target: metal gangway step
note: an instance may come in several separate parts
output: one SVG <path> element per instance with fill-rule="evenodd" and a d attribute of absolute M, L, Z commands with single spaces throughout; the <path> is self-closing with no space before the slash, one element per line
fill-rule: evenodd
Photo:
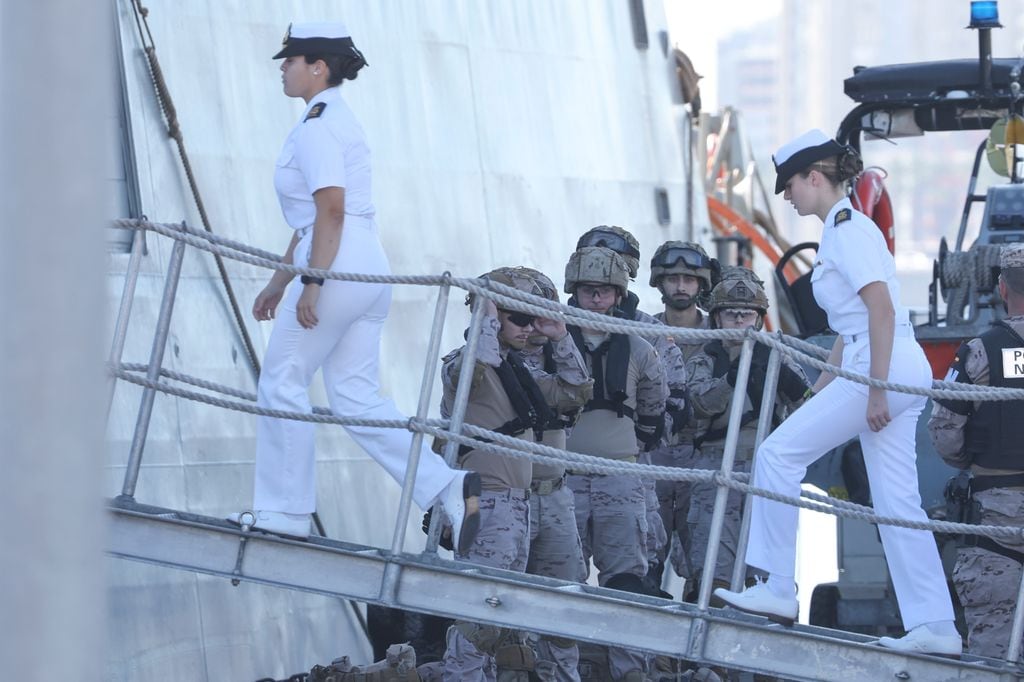
<path fill-rule="evenodd" d="M 720 473 L 614 462 L 513 439 L 463 423 L 486 297 L 504 307 L 542 316 L 559 316 L 575 324 L 642 334 L 647 326 L 576 310 L 493 283 L 442 277 L 377 277 L 295 268 L 249 246 L 175 225 L 120 220 L 117 224 L 137 230 L 110 357 L 110 376 L 145 386 L 121 495 L 109 502 L 111 525 L 107 550 L 113 557 L 265 585 L 626 648 L 727 668 L 772 675 L 789 680 L 833 680 L 1010 681 L 1024 678 L 1013 643 L 1007 662 L 966 656 L 961 660 L 905 653 L 876 646 L 868 636 L 802 625 L 786 627 L 762 618 L 710 606 L 710 584 L 703 586 L 696 605 L 447 560 L 436 555 L 439 515 L 434 515 L 425 552 L 412 554 L 403 551 L 420 443 L 424 434 L 440 435 L 447 441 L 445 455 L 451 464 L 462 442 L 511 456 L 563 460 L 576 469 L 601 473 L 624 469 L 672 480 L 715 479 L 718 489 L 705 564 L 705 575 L 714 567 L 729 488 L 770 497 L 732 474 L 743 400 L 735 399 Z M 329 278 L 435 285 L 439 290 L 417 412 L 407 423 L 365 425 L 408 428 L 415 434 L 390 550 L 317 537 L 299 542 L 240 528 L 222 520 L 136 502 L 135 491 L 155 395 L 159 391 L 250 413 L 260 413 L 251 394 L 163 370 L 162 361 L 186 244 L 256 265 Z M 142 247 L 143 230 L 151 230 L 175 240 L 148 366 L 120 363 Z M 464 287 L 476 295 L 451 419 L 430 421 L 427 416 L 450 287 Z M 772 345 L 757 441 L 767 433 L 782 354 L 803 342 L 747 331 L 744 336 L 735 388 L 737 397 L 745 393 L 755 340 Z M 812 503 L 786 498 L 785 502 L 863 518 L 872 510 L 829 498 Z M 315 408 L 312 414 L 274 412 L 277 417 L 338 424 L 355 423 Z M 233 396 L 234 402 L 182 389 L 163 381 L 167 378 Z M 739 332 L 662 329 L 657 332 L 705 337 Z M 948 532 L 980 532 L 962 524 L 932 522 Z M 986 399 L 1017 398 L 1010 389 L 988 389 Z M 733 579 L 734 590 L 742 581 L 742 542 Z M 1024 609 L 1019 607 L 1013 633 L 1018 640 Z M 967 390 L 943 384 L 935 393 Z M 871 517 L 873 521 L 901 525 L 902 520 Z M 1008 531 L 997 527 L 973 527 L 983 532 Z"/>
<path fill-rule="evenodd" d="M 244 532 L 226 521 L 137 503 L 129 498 L 115 498 L 110 504 L 111 529 L 108 551 L 112 556 L 182 570 L 308 592 L 440 616 L 463 619 L 606 645 L 613 645 L 729 668 L 773 675 L 791 680 L 838 680 L 1005 681 L 1021 679 L 1019 670 L 1002 667 L 999 662 L 965 657 L 961 662 L 932 656 L 905 654 L 874 646 L 866 636 L 802 625 L 787 627 L 729 609 L 700 609 L 695 605 L 442 559 L 432 554 L 392 553 L 386 550 L 317 537 L 298 542 L 258 532 Z"/>

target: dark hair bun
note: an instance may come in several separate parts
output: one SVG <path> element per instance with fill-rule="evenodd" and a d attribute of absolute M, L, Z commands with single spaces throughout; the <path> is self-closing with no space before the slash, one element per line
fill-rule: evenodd
<path fill-rule="evenodd" d="M 864 167 L 863 162 L 858 152 L 851 146 L 847 145 L 842 154 L 839 155 L 837 161 L 837 175 L 840 182 L 846 181 L 856 177 L 862 172 Z"/>

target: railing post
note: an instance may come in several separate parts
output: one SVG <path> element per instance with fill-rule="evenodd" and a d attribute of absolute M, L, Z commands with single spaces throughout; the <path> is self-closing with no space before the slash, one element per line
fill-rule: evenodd
<path fill-rule="evenodd" d="M 147 370 L 147 380 L 158 381 L 176 295 L 186 245 L 184 241 L 177 240 L 174 245 L 168 268 L 164 292 Z M 157 389 L 146 387 L 143 392 L 122 490 L 122 496 L 134 497 L 140 466 Z"/>
<path fill-rule="evenodd" d="M 761 409 L 754 444 L 754 453 L 751 460 L 751 485 L 755 484 L 752 476 L 755 469 L 757 450 L 771 429 L 779 376 L 782 360 L 782 355 L 778 348 L 772 348 L 767 367 L 764 389 L 762 394 Z M 751 511 L 752 506 L 749 494 L 745 499 L 740 530 L 738 539 L 734 566 L 730 584 L 730 590 L 737 591 L 741 589 L 745 580 L 745 559 L 746 547 L 749 534 Z"/>
<path fill-rule="evenodd" d="M 754 341 L 749 334 L 743 341 L 732 399 L 729 420 L 720 472 L 727 476 L 731 474 L 735 457 L 751 364 Z M 705 612 L 709 605 L 717 557 L 725 515 L 725 509 L 730 488 L 721 484 L 717 489 L 699 592 L 698 609 Z"/>
<path fill-rule="evenodd" d="M 447 279 L 440 287 L 438 294 L 428 347 L 415 420 L 422 422 L 426 420 L 429 411 L 431 394 L 436 372 L 451 286 L 449 280 L 451 273 L 446 271 L 443 276 Z M 420 431 L 413 431 L 410 450 L 391 549 L 393 555 L 400 553 L 403 549 L 415 482 L 419 464 L 424 434 Z"/>
<path fill-rule="evenodd" d="M 110 367 L 117 367 L 121 361 L 139 272 L 144 245 L 145 230 L 137 229 L 133 235 L 132 248 L 126 273 L 122 296 L 113 336 L 112 345 L 108 360 Z M 105 419 L 108 419 L 116 386 L 116 377 L 110 376 L 108 382 Z"/>
<path fill-rule="evenodd" d="M 1008 650 L 1007 661 L 1012 664 L 1016 664 L 1020 661 L 1021 653 L 1021 641 L 1024 634 L 1024 574 L 1023 572 L 1018 592 Z"/>
<path fill-rule="evenodd" d="M 463 423 L 476 362 L 477 347 L 481 331 L 484 311 L 487 301 L 483 296 L 475 295 L 473 299 L 471 318 L 466 344 L 462 352 L 459 379 L 449 421 L 449 431 L 455 434 L 461 434 Z M 431 515 L 431 521 L 424 553 L 436 553 L 441 529 L 441 515 L 436 513 Z M 446 462 L 450 467 L 455 465 L 460 444 L 453 440 L 448 440 L 445 445 L 444 456 Z"/>

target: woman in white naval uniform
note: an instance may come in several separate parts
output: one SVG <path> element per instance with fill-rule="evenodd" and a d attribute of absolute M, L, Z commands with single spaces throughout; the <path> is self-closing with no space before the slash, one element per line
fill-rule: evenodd
<path fill-rule="evenodd" d="M 315 23 L 290 26 L 281 51 L 273 57 L 285 59 L 281 66 L 284 94 L 305 99 L 307 107 L 285 142 L 273 178 L 286 223 L 295 230 L 283 260 L 297 266 L 369 274 L 389 274 L 389 265 L 378 236 L 371 196 L 370 158 L 364 132 L 339 92 L 343 79 L 354 79 L 366 62 L 341 23 Z M 337 415 L 367 419 L 405 419 L 392 403 L 378 395 L 379 342 L 391 298 L 390 286 L 303 277 L 289 288 L 293 275 L 276 271 L 253 305 L 256 320 L 275 320 L 258 386 L 258 404 L 265 408 L 310 412 L 308 388 L 317 369 L 321 369 L 331 410 Z M 254 495 L 255 528 L 283 535 L 306 538 L 310 531 L 310 514 L 316 509 L 314 424 L 260 416 L 258 421 Z M 479 475 L 451 469 L 425 445 L 421 451 L 413 500 L 424 510 L 440 501 L 452 525 L 458 547 L 465 548 L 474 540 L 478 524 Z M 412 435 L 406 430 L 345 426 L 351 437 L 401 485 L 404 479 Z"/>
<path fill-rule="evenodd" d="M 838 334 L 828 363 L 872 378 L 921 387 L 930 386 L 931 372 L 921 347 L 915 342 L 907 311 L 900 306 L 894 261 L 877 226 L 865 215 L 854 210 L 844 188 L 863 168 L 857 153 L 814 129 L 781 148 L 773 158 L 777 172 L 776 193 L 782 193 L 800 215 L 816 215 L 825 223 L 812 278 L 814 297 L 827 313 L 830 327 Z M 754 481 L 757 486 L 797 498 L 808 465 L 852 437 L 860 437 L 875 511 L 882 515 L 926 522 L 918 489 L 915 446 L 916 423 L 926 401 L 925 397 L 881 390 L 823 373 L 811 390 L 814 396 L 768 437 L 757 452 Z M 879 530 L 907 636 L 897 639 L 883 636 L 877 644 L 899 650 L 957 656 L 963 651 L 935 541 L 931 532 L 880 525 Z M 799 613 L 794 577 L 798 508 L 754 496 L 746 563 L 769 573 L 769 580 L 739 593 L 718 589 L 715 594 L 736 608 L 791 623 Z"/>

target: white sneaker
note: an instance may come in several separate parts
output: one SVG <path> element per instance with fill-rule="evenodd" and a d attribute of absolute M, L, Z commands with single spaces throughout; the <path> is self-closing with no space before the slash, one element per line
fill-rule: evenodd
<path fill-rule="evenodd" d="M 482 488 L 480 474 L 470 471 L 460 472 L 449 484 L 441 495 L 440 502 L 452 528 L 452 540 L 456 555 L 462 555 L 466 553 L 477 536 L 480 524 L 479 513 L 479 500 Z"/>
<path fill-rule="evenodd" d="M 932 654 L 959 659 L 962 654 L 963 648 L 962 638 L 958 635 L 944 635 L 936 634 L 929 629 L 927 625 L 919 625 L 901 638 L 883 637 L 878 640 L 877 644 L 883 647 L 910 653 Z"/>
<path fill-rule="evenodd" d="M 744 612 L 763 616 L 787 626 L 792 626 L 798 616 L 799 604 L 796 598 L 789 599 L 776 596 L 771 592 L 766 583 L 759 583 L 741 592 L 734 592 L 721 587 L 714 590 L 714 595 L 730 606 Z"/>
<path fill-rule="evenodd" d="M 229 522 L 242 526 L 244 522 L 251 522 L 249 528 L 285 537 L 304 540 L 309 538 L 311 527 L 311 516 L 307 514 L 294 514 L 282 512 L 256 510 L 251 512 L 231 513 L 226 518 Z"/>

